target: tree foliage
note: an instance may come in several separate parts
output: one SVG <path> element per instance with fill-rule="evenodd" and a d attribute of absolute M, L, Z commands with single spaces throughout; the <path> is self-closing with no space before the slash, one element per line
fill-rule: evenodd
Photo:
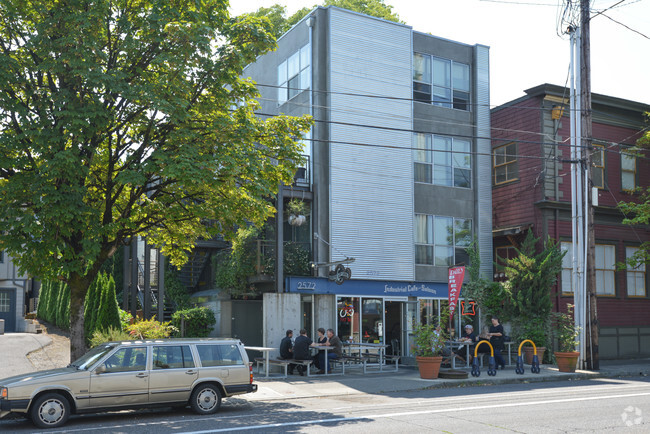
<path fill-rule="evenodd" d="M 514 322 L 516 336 L 529 339 L 534 334 L 536 339 L 535 343 L 540 346 L 546 345 L 550 328 L 550 317 L 552 306 L 551 291 L 562 268 L 562 259 L 565 253 L 561 251 L 557 244 L 550 238 L 544 243 L 542 251 L 537 254 L 536 247 L 539 239 L 529 230 L 523 242 L 519 248 L 515 248 L 517 256 L 513 258 L 504 260 L 505 265 L 504 270 L 507 280 L 503 285 L 506 295 L 505 312 Z"/>
<path fill-rule="evenodd" d="M 276 4 L 268 8 L 262 7 L 250 15 L 258 17 L 264 17 L 268 18 L 272 26 L 274 35 L 278 38 L 301 20 L 311 11 L 318 6 L 334 6 L 349 10 L 384 19 L 389 21 L 402 23 L 398 15 L 392 12 L 393 6 L 387 4 L 382 0 L 326 0 L 320 4 L 316 4 L 310 8 L 306 7 L 297 11 L 289 17 L 286 16 L 286 7 L 279 4 Z"/>
<path fill-rule="evenodd" d="M 478 240 L 475 238 L 467 250 L 470 260 L 466 270 L 468 274 L 468 281 L 463 285 L 462 292 L 462 296 L 467 300 L 474 300 L 481 309 L 483 314 L 489 319 L 491 315 L 496 315 L 504 322 L 509 321 L 509 317 L 504 309 L 504 305 L 506 298 L 506 294 L 502 284 L 482 277 L 480 272 L 481 264 Z"/>
<path fill-rule="evenodd" d="M 623 201 L 618 204 L 619 209 L 623 212 L 626 217 L 622 223 L 631 226 L 643 225 L 647 226 L 650 222 L 650 187 L 643 188 L 639 187 L 636 192 L 639 193 L 638 200 L 634 201 Z M 622 268 L 636 268 L 642 264 L 650 265 L 650 242 L 646 241 L 641 244 L 638 251 L 631 257 L 626 259 L 626 264 L 622 264 Z M 642 150 L 650 148 L 650 131 L 646 131 L 636 144 L 636 148 L 629 151 L 644 157 L 645 155 Z M 650 123 L 650 113 L 646 113 L 646 118 Z"/>
<path fill-rule="evenodd" d="M 280 182 L 290 183 L 301 155 L 297 138 L 310 127 L 310 118 L 277 117 L 263 120 L 255 116 L 257 92 L 252 82 L 240 78 L 243 67 L 275 46 L 268 20 L 247 16 L 231 18 L 222 0 L 43 0 L 39 1 L 5 0 L 0 5 L 0 233 L 0 248 L 12 256 L 21 270 L 40 277 L 65 280 L 71 289 L 71 352 L 74 359 L 84 352 L 83 304 L 87 289 L 104 262 L 132 237 L 143 234 L 177 266 L 187 260 L 187 253 L 197 239 L 220 232 L 227 235 L 246 221 L 261 225 L 275 210 L 266 199 L 275 193 Z"/>

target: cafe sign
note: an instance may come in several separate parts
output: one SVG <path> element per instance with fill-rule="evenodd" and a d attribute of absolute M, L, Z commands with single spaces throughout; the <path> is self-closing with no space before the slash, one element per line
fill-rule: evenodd
<path fill-rule="evenodd" d="M 456 307 L 457 307 L 460 290 L 462 286 L 464 278 L 465 268 L 464 266 L 459 266 L 457 267 L 453 267 L 449 269 L 448 288 L 448 298 L 449 304 L 450 318 L 453 317 Z"/>

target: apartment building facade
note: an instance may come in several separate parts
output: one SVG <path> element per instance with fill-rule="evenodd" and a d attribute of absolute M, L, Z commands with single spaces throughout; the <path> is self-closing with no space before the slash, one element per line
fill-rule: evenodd
<path fill-rule="evenodd" d="M 525 91 L 526 95 L 492 110 L 494 254 L 497 259 L 511 257 L 515 246 L 522 241 L 529 227 L 537 237 L 554 238 L 567 253 L 564 258 L 563 270 L 554 293 L 554 305 L 561 311 L 566 311 L 566 306 L 573 303 L 573 290 L 571 282 L 572 256 L 571 191 L 570 173 L 571 169 L 570 132 L 568 102 L 569 90 L 559 86 L 544 84 Z M 644 113 L 650 111 L 650 105 L 593 93 L 592 102 L 594 156 L 591 171 L 593 186 L 597 188 L 597 199 L 594 203 L 594 217 L 597 312 L 599 327 L 599 356 L 603 359 L 647 356 L 650 352 L 650 301 L 645 267 L 622 269 L 618 266 L 637 251 L 641 243 L 650 240 L 650 228 L 646 226 L 629 226 L 622 223 L 625 216 L 616 206 L 620 201 L 640 201 L 636 187 L 647 188 L 650 182 L 650 169 L 647 152 L 639 156 L 627 152 L 647 128 Z"/>
<path fill-rule="evenodd" d="M 282 291 L 264 294 L 264 344 L 275 345 L 288 329 L 331 327 L 342 337 L 388 344 L 394 353 L 409 355 L 412 325 L 437 317 L 446 304 L 448 267 L 469 261 L 465 250 L 476 236 L 486 274 L 492 274 L 490 167 L 489 48 L 482 45 L 467 45 L 415 31 L 410 27 L 333 7 L 318 7 L 278 40 L 278 48 L 247 67 L 243 74 L 255 80 L 261 93 L 261 114 L 313 115 L 315 124 L 304 142 L 309 183 L 304 190 L 285 189 L 286 195 L 311 200 L 309 226 L 314 272 L 312 276 L 285 276 Z M 342 274 L 352 278 L 336 282 L 337 267 Z M 474 320 L 457 315 L 457 324 Z"/>

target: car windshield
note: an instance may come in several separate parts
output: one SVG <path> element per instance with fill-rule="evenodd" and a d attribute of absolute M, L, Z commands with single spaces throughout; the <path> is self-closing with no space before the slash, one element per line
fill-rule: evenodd
<path fill-rule="evenodd" d="M 115 348 L 118 345 L 114 343 L 112 344 L 104 344 L 93 348 L 81 357 L 69 365 L 79 369 L 83 369 L 87 370 L 91 366 L 98 360 Z"/>

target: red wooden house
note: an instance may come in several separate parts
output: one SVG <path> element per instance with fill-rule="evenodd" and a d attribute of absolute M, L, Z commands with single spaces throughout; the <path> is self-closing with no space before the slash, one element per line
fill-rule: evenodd
<path fill-rule="evenodd" d="M 568 249 L 561 278 L 554 293 L 555 308 L 565 312 L 567 303 L 574 303 L 571 282 L 571 235 L 570 134 L 568 100 L 570 90 L 557 86 L 546 84 L 527 90 L 525 96 L 495 108 L 491 111 L 493 163 L 493 240 L 496 258 L 513 256 L 512 248 L 521 242 L 528 228 L 543 239 L 549 236 L 560 242 L 563 249 Z M 624 214 L 616 207 L 619 201 L 639 201 L 639 195 L 633 191 L 637 187 L 647 188 L 650 183 L 650 153 L 638 158 L 625 152 L 650 126 L 643 113 L 650 112 L 650 105 L 593 93 L 592 100 L 594 153 L 592 171 L 593 184 L 598 188 L 598 202 L 594 208 L 595 234 L 597 308 L 599 323 L 599 353 L 601 359 L 640 357 L 650 355 L 650 299 L 648 295 L 648 281 L 645 267 L 619 270 L 616 265 L 634 253 L 641 243 L 650 240 L 650 227 L 622 225 Z M 494 273 L 500 278 L 498 267 Z"/>

